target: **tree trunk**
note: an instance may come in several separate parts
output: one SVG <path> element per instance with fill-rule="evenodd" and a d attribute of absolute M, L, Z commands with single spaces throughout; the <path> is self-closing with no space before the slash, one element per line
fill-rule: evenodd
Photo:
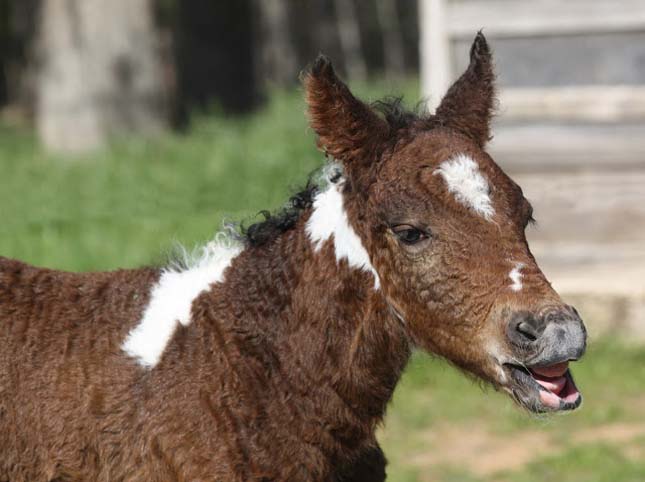
<path fill-rule="evenodd" d="M 38 33 L 38 69 L 36 83 L 37 101 L 36 112 L 38 132 L 44 145 L 53 151 L 76 152 L 100 148 L 113 136 L 136 134 L 148 135 L 160 131 L 167 123 L 167 106 L 157 33 L 154 24 L 151 0 L 43 0 Z"/>
<path fill-rule="evenodd" d="M 384 62 L 386 77 L 391 78 L 401 78 L 405 73 L 405 57 L 404 46 L 398 14 L 395 0 L 376 0 L 378 18 L 380 23 L 383 37 Z"/>
<path fill-rule="evenodd" d="M 364 80 L 367 75 L 367 70 L 362 51 L 361 44 L 360 29 L 353 0 L 335 0 L 335 8 L 337 20 L 340 43 L 344 58 L 345 68 L 350 79 L 355 80 Z"/>
<path fill-rule="evenodd" d="M 261 17 L 261 44 L 262 56 L 261 61 L 262 65 L 261 70 L 266 77 L 278 85 L 290 85 L 296 83 L 298 68 L 296 64 L 297 57 L 292 45 L 292 39 L 290 34 L 289 15 L 289 2 L 285 0 L 257 0 L 256 4 Z"/>
<path fill-rule="evenodd" d="M 40 0 L 0 0 L 0 21 L 1 25 L 0 54 L 1 73 L 4 92 L 3 92 L 1 104 L 5 104 L 15 113 L 22 117 L 32 117 L 34 109 L 33 66 L 32 57 L 37 13 L 40 5 Z"/>
<path fill-rule="evenodd" d="M 252 0 L 240 0 L 225 2 L 215 2 L 211 0 L 181 0 L 177 5 L 175 19 L 176 69 L 177 67 L 179 109 L 177 121 L 181 127 L 185 126 L 193 109 L 206 110 L 214 105 L 229 113 L 240 113 L 247 112 L 258 105 L 260 98 L 255 69 L 253 46 L 254 37 L 253 6 Z"/>
<path fill-rule="evenodd" d="M 7 71 L 8 65 L 8 61 L 10 54 L 10 49 L 9 45 L 11 40 L 10 34 L 9 21 L 10 12 L 8 0 L 0 0 L 0 107 L 4 106 L 8 101 Z"/>

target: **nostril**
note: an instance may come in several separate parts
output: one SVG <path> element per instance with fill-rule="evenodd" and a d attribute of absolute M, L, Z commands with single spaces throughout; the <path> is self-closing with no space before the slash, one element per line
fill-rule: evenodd
<path fill-rule="evenodd" d="M 512 317 L 507 327 L 507 335 L 511 341 L 521 346 L 536 342 L 541 336 L 544 329 L 542 321 L 534 316 L 531 312 L 521 311 L 523 312 L 516 312 Z"/>
<path fill-rule="evenodd" d="M 539 334 L 533 325 L 525 321 L 521 321 L 516 327 L 516 330 L 524 337 L 531 341 L 536 341 L 539 336 Z"/>

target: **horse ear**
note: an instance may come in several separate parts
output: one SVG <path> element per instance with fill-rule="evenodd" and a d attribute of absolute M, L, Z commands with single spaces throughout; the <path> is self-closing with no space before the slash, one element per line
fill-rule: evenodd
<path fill-rule="evenodd" d="M 490 123 L 495 104 L 495 76 L 493 68 L 492 56 L 487 42 L 480 30 L 471 46 L 469 66 L 459 79 L 452 85 L 437 108 L 436 115 L 444 124 L 462 132 L 471 138 L 482 147 L 490 140 Z"/>
<path fill-rule="evenodd" d="M 318 136 L 318 146 L 329 155 L 342 162 L 348 172 L 366 166 L 373 162 L 383 141 L 389 130 L 387 122 L 367 105 L 355 97 L 344 83 L 337 77 L 330 60 L 321 54 L 303 76 L 303 82 L 305 89 L 311 126 Z"/>

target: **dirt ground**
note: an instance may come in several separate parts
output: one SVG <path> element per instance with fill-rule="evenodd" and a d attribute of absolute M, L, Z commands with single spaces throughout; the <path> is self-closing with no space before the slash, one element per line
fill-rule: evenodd
<path fill-rule="evenodd" d="M 477 476 L 491 477 L 500 472 L 517 470 L 529 463 L 545 456 L 556 454 L 564 448 L 564 444 L 545 432 L 527 431 L 512 435 L 495 433 L 483 425 L 460 426 L 456 427 L 446 425 L 436 427 L 425 435 L 428 443 L 434 448 L 427 453 L 411 455 L 404 463 L 422 470 L 442 465 L 459 467 Z M 639 438 L 645 437 L 645 422 L 641 423 L 619 423 L 605 424 L 578 431 L 566 442 L 566 446 L 596 443 L 600 442 L 621 445 L 627 457 L 640 458 L 645 452 L 645 445 L 638 442 Z"/>

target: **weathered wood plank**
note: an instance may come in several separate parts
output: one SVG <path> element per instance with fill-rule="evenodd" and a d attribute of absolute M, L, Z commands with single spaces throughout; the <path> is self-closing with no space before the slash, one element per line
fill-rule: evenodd
<path fill-rule="evenodd" d="M 431 111 L 435 110 L 444 94 L 449 87 L 451 74 L 449 59 L 449 39 L 446 28 L 446 22 L 444 17 L 446 0 L 419 0 L 420 62 L 420 71 L 423 96 L 428 99 L 428 106 Z"/>
<path fill-rule="evenodd" d="M 641 0 L 523 0 L 452 0 L 447 6 L 446 13 L 449 35 L 456 37 L 471 37 L 475 31 L 484 28 L 486 35 L 490 37 L 520 37 L 541 35 L 615 32 L 633 30 L 641 30 L 645 28 L 645 3 Z"/>
<path fill-rule="evenodd" d="M 508 88 L 500 91 L 500 105 L 503 116 L 508 119 L 535 120 L 555 119 L 571 121 L 579 120 L 603 122 L 635 121 L 645 119 L 645 86 L 583 86 L 561 87 L 527 88 Z"/>
<path fill-rule="evenodd" d="M 601 172 L 636 169 L 645 173 L 645 124 L 620 125 L 602 124 L 536 123 L 507 125 L 503 114 L 498 117 L 499 124 L 493 130 L 495 136 L 490 146 L 490 150 L 495 158 L 505 170 L 514 174 L 529 172 L 578 172 L 591 169 Z"/>

